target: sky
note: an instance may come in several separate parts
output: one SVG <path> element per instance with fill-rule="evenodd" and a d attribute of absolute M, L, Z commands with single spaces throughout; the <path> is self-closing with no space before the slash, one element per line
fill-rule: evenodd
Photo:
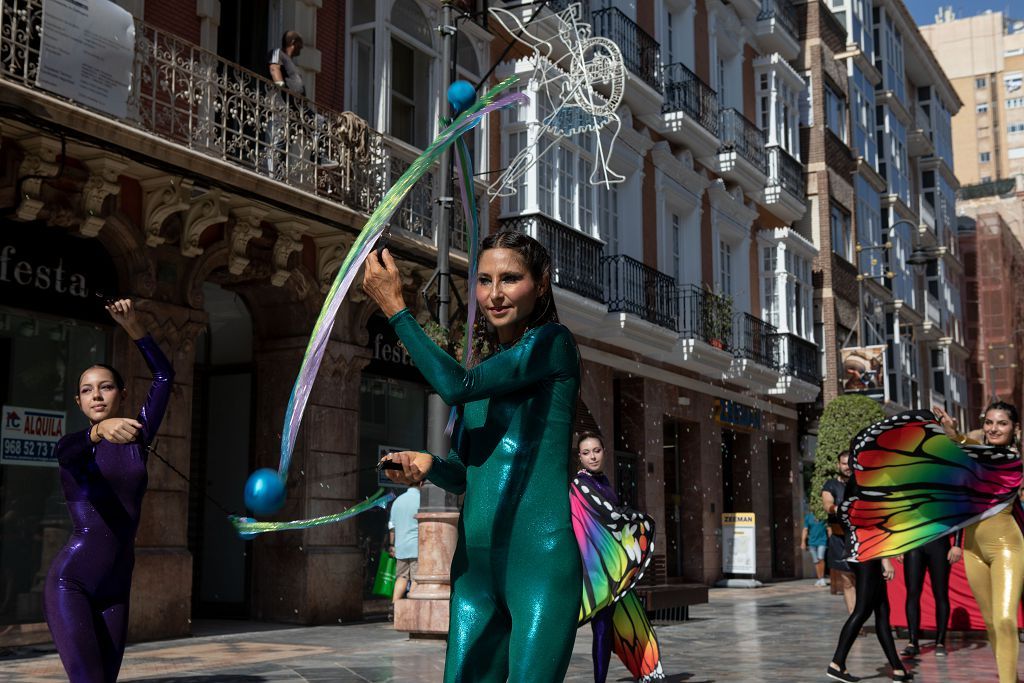
<path fill-rule="evenodd" d="M 999 0 L 937 0 L 903 0 L 919 26 L 933 23 L 937 9 L 941 6 L 952 6 L 958 18 L 973 16 L 981 13 L 988 9 L 995 11 L 1001 11 L 1015 18 L 1024 18 L 1024 0 L 1013 0 L 1000 3 Z"/>

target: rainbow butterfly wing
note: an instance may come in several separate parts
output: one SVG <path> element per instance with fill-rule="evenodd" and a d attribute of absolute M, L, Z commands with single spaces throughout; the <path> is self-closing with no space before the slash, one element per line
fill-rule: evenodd
<path fill-rule="evenodd" d="M 1008 448 L 957 444 L 948 437 L 929 411 L 911 411 L 890 417 L 865 429 L 856 437 L 850 459 L 854 481 L 842 506 L 843 519 L 851 531 L 850 560 L 863 561 L 901 554 L 977 522 L 996 513 L 1012 502 L 1024 478 L 1019 455 Z"/>
<path fill-rule="evenodd" d="M 612 618 L 613 628 L 613 649 L 617 655 L 636 680 L 645 683 L 649 681 L 664 679 L 660 656 L 660 649 L 656 634 L 636 593 L 630 589 L 615 605 Z"/>
<path fill-rule="evenodd" d="M 583 566 L 583 591 L 579 624 L 586 623 L 599 611 L 612 604 L 633 587 L 643 574 L 650 562 L 653 552 L 654 523 L 651 518 L 637 511 L 614 504 L 607 500 L 585 475 L 578 475 L 573 481 L 570 491 L 570 503 L 573 527 L 580 549 Z"/>

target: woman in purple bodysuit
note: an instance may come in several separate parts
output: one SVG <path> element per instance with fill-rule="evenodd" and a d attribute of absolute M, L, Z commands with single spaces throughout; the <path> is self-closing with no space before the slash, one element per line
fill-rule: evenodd
<path fill-rule="evenodd" d="M 116 681 L 123 655 L 128 623 L 129 596 L 134 559 L 134 541 L 148 479 L 146 465 L 148 450 L 163 417 L 172 390 L 173 370 L 170 363 L 137 319 L 130 299 L 121 299 L 106 307 L 113 320 L 127 332 L 141 351 L 154 377 L 147 399 L 135 419 L 117 416 L 126 395 L 124 381 L 118 372 L 109 366 L 97 365 L 87 368 L 80 378 L 76 402 L 92 425 L 89 429 L 65 435 L 57 444 L 56 452 L 63 491 L 74 528 L 68 542 L 52 561 L 45 584 L 44 607 L 47 623 L 71 683 L 107 683 Z"/>

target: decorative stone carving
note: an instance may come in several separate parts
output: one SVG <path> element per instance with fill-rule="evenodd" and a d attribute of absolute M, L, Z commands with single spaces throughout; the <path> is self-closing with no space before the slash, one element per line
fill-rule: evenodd
<path fill-rule="evenodd" d="M 313 238 L 317 248 L 317 267 L 316 276 L 321 292 L 325 293 L 329 290 L 338 271 L 354 241 L 351 235 L 338 232 L 329 235 Z"/>
<path fill-rule="evenodd" d="M 301 237 L 308 232 L 308 225 L 300 221 L 290 220 L 283 220 L 274 223 L 278 233 L 278 237 L 274 244 L 272 257 L 274 272 L 271 277 L 271 283 L 275 286 L 283 286 L 289 278 L 290 274 L 288 263 L 291 254 L 302 249 Z"/>
<path fill-rule="evenodd" d="M 242 274 L 250 262 L 247 253 L 248 242 L 262 234 L 261 224 L 267 213 L 264 209 L 253 206 L 246 206 L 233 209 L 232 216 L 236 219 L 230 235 L 230 252 L 228 264 L 229 272 L 234 275 Z"/>
<path fill-rule="evenodd" d="M 96 237 L 105 224 L 106 220 L 102 215 L 104 203 L 108 196 L 120 194 L 119 176 L 129 164 L 121 160 L 106 155 L 84 160 L 85 165 L 89 171 L 89 177 L 82 189 L 81 206 L 83 217 L 78 230 L 84 235 L 90 237 Z"/>
<path fill-rule="evenodd" d="M 193 200 L 184 221 L 180 244 L 181 253 L 187 257 L 195 257 L 202 253 L 203 249 L 199 245 L 199 241 L 204 231 L 211 226 L 226 222 L 228 217 L 226 204 L 229 196 L 218 189 L 211 189 Z"/>
<path fill-rule="evenodd" d="M 152 248 L 163 244 L 166 240 L 162 233 L 162 227 L 165 220 L 172 215 L 188 208 L 193 181 L 181 177 L 167 176 L 159 176 L 139 181 L 144 191 L 143 220 L 143 229 L 146 236 L 146 244 Z"/>
<path fill-rule="evenodd" d="M 42 136 L 34 136 L 18 141 L 25 154 L 18 171 L 20 181 L 21 196 L 15 199 L 19 202 L 16 214 L 17 218 L 24 221 L 30 221 L 38 219 L 46 203 L 41 195 L 44 183 L 48 178 L 56 176 L 60 169 L 57 159 L 61 146 L 60 141 Z"/>

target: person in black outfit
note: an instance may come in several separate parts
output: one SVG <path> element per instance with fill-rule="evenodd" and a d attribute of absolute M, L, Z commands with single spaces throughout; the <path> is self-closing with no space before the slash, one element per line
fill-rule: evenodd
<path fill-rule="evenodd" d="M 909 642 L 902 654 L 909 657 L 916 656 L 920 651 L 919 639 L 921 614 L 920 601 L 923 590 L 926 570 L 930 577 L 932 592 L 935 604 L 936 638 L 934 655 L 939 656 L 946 656 L 945 639 L 950 613 L 950 604 L 948 592 L 952 566 L 963 557 L 961 545 L 962 533 L 958 531 L 952 544 L 949 537 L 940 538 L 907 553 L 903 557 L 906 592 L 906 611 L 909 636 Z"/>
<path fill-rule="evenodd" d="M 913 675 L 905 667 L 897 652 L 890 622 L 890 611 L 886 583 L 894 577 L 895 570 L 888 557 L 864 562 L 847 562 L 854 576 L 856 594 L 855 605 L 841 631 L 834 656 L 826 671 L 826 675 L 831 679 L 848 683 L 861 680 L 846 670 L 846 658 L 860 631 L 870 615 L 874 614 L 876 636 L 891 667 L 893 681 L 912 681 Z M 841 500 L 836 498 L 834 509 L 826 509 L 831 514 L 837 514 L 844 498 L 854 494 L 856 487 L 855 479 L 851 478 L 846 483 Z M 850 529 L 846 528 L 843 538 L 850 538 Z M 839 457 L 848 457 L 849 453 L 845 451 Z"/>
<path fill-rule="evenodd" d="M 839 518 L 839 508 L 845 497 L 845 487 L 852 473 L 848 463 L 849 451 L 841 451 L 837 457 L 837 476 L 824 484 L 821 491 L 823 507 L 827 515 L 829 535 L 826 555 L 832 594 L 842 593 L 848 612 L 852 612 L 855 604 L 855 588 L 852 570 L 846 560 L 846 542 L 845 529 Z"/>

